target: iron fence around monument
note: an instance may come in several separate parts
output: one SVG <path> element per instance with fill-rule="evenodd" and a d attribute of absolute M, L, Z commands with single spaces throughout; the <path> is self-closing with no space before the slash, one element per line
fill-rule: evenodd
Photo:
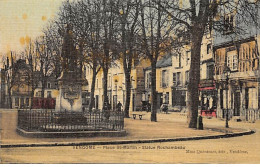
<path fill-rule="evenodd" d="M 36 110 L 33 109 L 29 110 L 18 110 L 18 128 L 28 131 L 35 132 L 35 131 L 46 132 L 56 132 L 79 131 L 119 131 L 124 129 L 124 113 L 116 111 L 106 111 L 88 112 L 82 113 L 84 112 L 78 112 L 62 111 L 58 112 L 53 110 L 44 110 L 40 109 Z"/>

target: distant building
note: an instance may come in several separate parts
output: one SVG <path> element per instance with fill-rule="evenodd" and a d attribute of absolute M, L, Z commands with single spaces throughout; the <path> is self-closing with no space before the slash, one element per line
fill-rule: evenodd
<path fill-rule="evenodd" d="M 171 89 L 172 83 L 171 77 L 169 77 L 172 72 L 172 54 L 169 53 L 169 54 L 163 56 L 157 61 L 156 68 L 156 77 L 157 77 L 156 81 L 157 101 L 157 109 L 160 109 L 160 106 L 164 103 L 166 103 L 172 105 L 172 93 Z M 151 66 L 144 69 L 145 79 L 145 98 L 147 102 L 151 104 Z"/>
<path fill-rule="evenodd" d="M 31 74 L 30 69 L 28 65 L 25 60 L 20 60 L 22 59 L 18 60 L 13 64 L 13 66 L 11 83 L 11 92 L 12 108 L 29 108 L 31 104 L 31 97 Z"/>
<path fill-rule="evenodd" d="M 1 92 L 0 96 L 1 108 L 10 108 L 10 103 L 12 104 L 11 108 L 29 108 L 34 107 L 35 103 L 35 99 L 41 98 L 42 84 L 40 71 L 34 71 L 32 76 L 32 73 L 30 67 L 25 60 L 19 59 L 13 63 L 4 69 L 1 69 L 0 78 Z M 44 94 L 44 98 L 51 98 L 56 99 L 58 93 L 57 80 L 54 74 L 52 72 L 46 79 Z M 32 94 L 33 89 L 31 85 L 34 85 L 34 94 Z M 10 91 L 10 96 L 8 95 Z"/>

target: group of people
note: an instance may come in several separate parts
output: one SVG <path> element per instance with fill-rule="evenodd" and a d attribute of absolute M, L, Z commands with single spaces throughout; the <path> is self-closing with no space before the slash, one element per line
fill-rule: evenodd
<path fill-rule="evenodd" d="M 119 101 L 116 106 L 116 111 L 122 111 L 122 103 Z M 105 103 L 104 106 L 104 110 L 111 110 L 111 105 L 109 103 Z"/>
<path fill-rule="evenodd" d="M 160 106 L 160 111 L 167 113 L 168 111 L 168 104 L 164 103 Z M 151 104 L 148 102 L 145 107 L 145 109 L 147 112 L 151 112 Z"/>

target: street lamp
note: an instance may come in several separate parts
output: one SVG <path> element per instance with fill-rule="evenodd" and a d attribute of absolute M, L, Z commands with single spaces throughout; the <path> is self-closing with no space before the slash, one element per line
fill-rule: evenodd
<path fill-rule="evenodd" d="M 228 121 L 228 114 L 229 116 L 228 109 L 228 87 L 229 77 L 231 72 L 230 68 L 226 65 L 223 71 L 223 74 L 226 79 L 226 123 L 225 127 L 228 128 L 229 128 Z"/>
<path fill-rule="evenodd" d="M 118 89 L 117 87 L 118 85 L 118 81 L 116 78 L 114 82 L 115 82 L 115 96 L 113 100 L 114 104 L 114 109 L 116 109 L 117 103 L 117 95 L 118 91 L 117 93 Z"/>

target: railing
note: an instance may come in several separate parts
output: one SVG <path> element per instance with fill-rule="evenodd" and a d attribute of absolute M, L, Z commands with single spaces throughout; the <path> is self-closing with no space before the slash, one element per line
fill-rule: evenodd
<path fill-rule="evenodd" d="M 245 110 L 241 112 L 242 119 L 246 121 L 251 121 L 255 122 L 253 121 L 259 120 L 260 116 L 260 113 L 258 109 L 245 109 Z"/>
<path fill-rule="evenodd" d="M 260 114 L 259 109 L 243 109 L 240 113 L 239 117 L 243 120 L 246 121 L 255 122 L 255 121 L 260 119 Z M 232 109 L 228 109 L 229 120 L 230 119 L 234 116 L 234 110 Z M 222 109 L 222 118 L 226 118 L 226 111 L 227 111 L 226 109 Z"/>
<path fill-rule="evenodd" d="M 112 111 L 96 112 L 84 112 L 86 113 L 78 112 L 71 112 L 67 111 L 59 112 L 51 110 L 44 110 L 18 110 L 18 127 L 24 130 L 29 131 L 41 131 L 45 132 L 66 131 L 103 131 L 109 130 L 116 131 L 124 129 L 124 116 L 123 112 Z"/>

